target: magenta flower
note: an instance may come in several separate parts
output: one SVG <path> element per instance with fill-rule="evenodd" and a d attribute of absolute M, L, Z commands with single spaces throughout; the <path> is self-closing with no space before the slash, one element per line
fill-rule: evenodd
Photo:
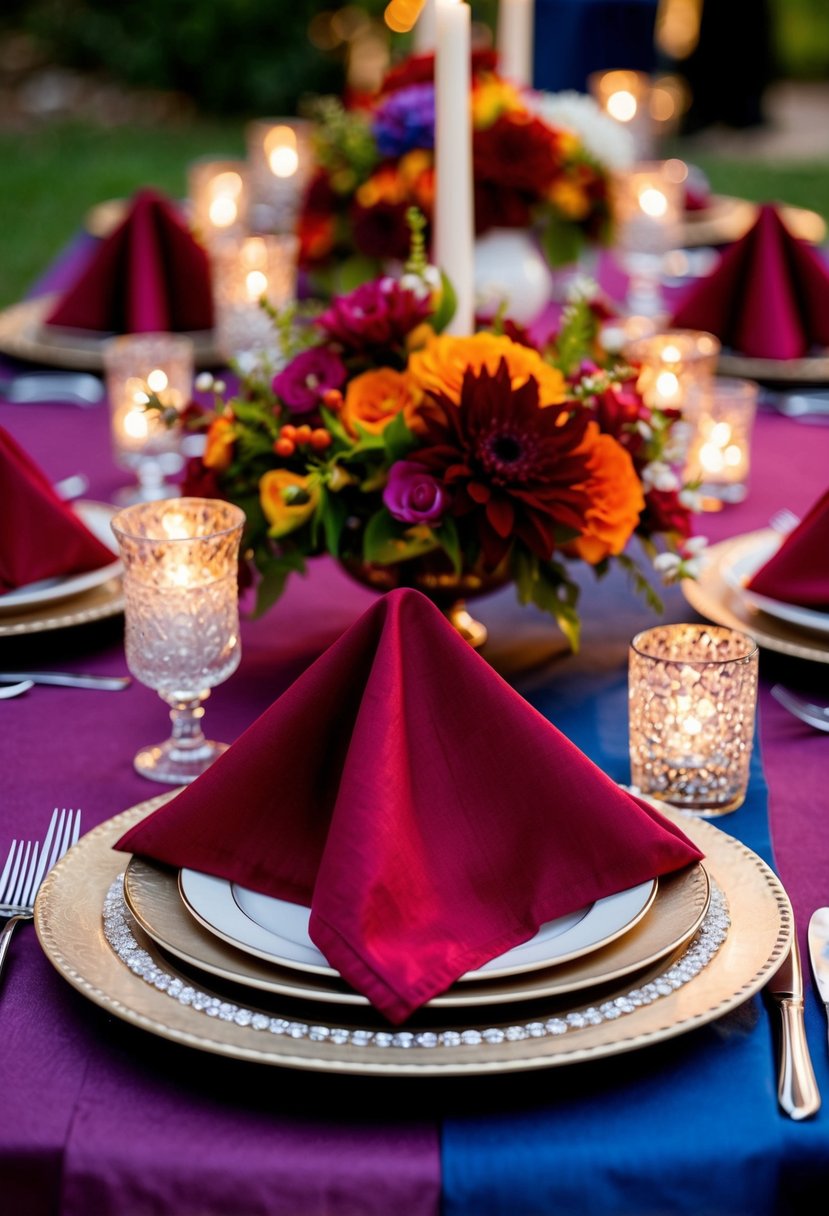
<path fill-rule="evenodd" d="M 447 493 L 440 481 L 423 466 L 413 461 L 400 460 L 391 465 L 387 484 L 383 492 L 383 501 L 393 518 L 404 523 L 433 525 L 438 523 L 444 514 L 449 502 Z"/>
<path fill-rule="evenodd" d="M 427 293 L 422 297 L 390 278 L 382 278 L 365 283 L 346 295 L 335 297 L 327 311 L 317 318 L 317 323 L 329 337 L 340 343 L 348 351 L 358 353 L 376 351 L 388 354 L 389 349 L 402 345 L 407 335 L 426 319 L 431 311 L 431 303 Z"/>
<path fill-rule="evenodd" d="M 325 393 L 329 390 L 341 388 L 346 379 L 346 369 L 338 355 L 324 347 L 313 347 L 299 354 L 280 372 L 273 379 L 273 390 L 293 413 L 308 413 L 319 406 Z"/>

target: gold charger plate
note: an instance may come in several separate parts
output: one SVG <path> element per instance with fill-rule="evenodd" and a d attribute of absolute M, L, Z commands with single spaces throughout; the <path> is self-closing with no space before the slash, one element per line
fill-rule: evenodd
<path fill-rule="evenodd" d="M 770 530 L 764 529 L 731 538 L 708 547 L 700 574 L 696 580 L 682 580 L 681 589 L 686 600 L 699 614 L 717 624 L 742 631 L 752 636 L 761 647 L 810 661 L 829 663 L 829 637 L 824 641 L 815 633 L 750 608 L 735 589 L 727 583 L 720 572 L 720 563 L 729 559 L 749 539 L 763 540 L 770 535 Z"/>
<path fill-rule="evenodd" d="M 56 295 L 46 295 L 25 300 L 0 311 L 0 353 L 24 360 L 65 368 L 99 371 L 103 370 L 103 345 L 108 335 L 95 335 L 91 332 L 44 325 L 44 319 L 56 301 Z M 200 331 L 188 335 L 194 341 L 194 359 L 197 367 L 215 367 L 225 362 L 215 346 L 213 331 Z"/>
<path fill-rule="evenodd" d="M 774 359 L 751 357 L 728 351 L 720 352 L 717 362 L 718 375 L 750 379 L 767 383 L 803 384 L 829 382 L 829 350 L 822 351 L 796 359 Z"/>
<path fill-rule="evenodd" d="M 676 952 L 697 930 L 708 907 L 711 886 L 704 865 L 694 865 L 679 873 L 661 878 L 648 913 L 618 939 L 575 960 L 497 980 L 479 980 L 455 986 L 427 1003 L 430 1010 L 525 1001 L 563 994 L 609 982 L 639 971 Z M 124 900 L 143 930 L 156 944 L 186 964 L 239 985 L 305 1000 L 369 1007 L 369 1000 L 336 977 L 299 971 L 269 963 L 233 947 L 207 929 L 188 913 L 179 893 L 176 870 L 134 855 L 125 869 Z"/>
<path fill-rule="evenodd" d="M 694 211 L 686 211 L 683 224 L 682 245 L 686 247 L 726 243 L 738 240 L 749 230 L 756 219 L 759 211 L 759 204 L 737 197 L 722 195 L 713 195 L 707 207 Z M 782 203 L 779 209 L 784 222 L 795 237 L 817 244 L 822 242 L 826 235 L 826 224 L 819 214 L 810 210 Z"/>
<path fill-rule="evenodd" d="M 719 948 L 693 977 L 675 987 L 665 982 L 658 997 L 646 1003 L 629 1002 L 623 1016 L 591 1020 L 589 1013 L 560 1034 L 546 1034 L 541 1019 L 527 1025 L 519 1035 L 512 1033 L 514 1017 L 507 1006 L 501 1019 L 475 1024 L 463 1019 L 447 1020 L 415 1042 L 415 1021 L 395 1030 L 379 1020 L 369 1025 L 369 1011 L 359 1011 L 350 1030 L 339 1017 L 332 1024 L 320 1016 L 321 1006 L 287 1001 L 283 1016 L 239 1009 L 226 997 L 204 995 L 215 1016 L 207 1016 L 197 1004 L 185 1003 L 155 985 L 132 971 L 114 951 L 105 935 L 101 908 L 125 864 L 125 857 L 112 848 L 121 834 L 164 802 L 165 795 L 127 810 L 84 836 L 46 878 L 36 900 L 35 926 L 42 948 L 59 973 L 83 995 L 110 1013 L 155 1035 L 202 1051 L 268 1065 L 345 1074 L 395 1077 L 460 1076 L 532 1070 L 602 1058 L 668 1040 L 716 1019 L 745 1002 L 768 981 L 790 949 L 793 935 L 791 905 L 777 877 L 755 853 L 711 824 L 660 806 L 703 850 L 710 875 L 727 904 L 731 924 Z M 177 971 L 137 926 L 133 934 L 164 973 L 191 992 L 188 974 Z M 302 1015 L 313 1019 L 310 1025 L 295 1019 Z"/>
<path fill-rule="evenodd" d="M 25 635 L 82 625 L 117 615 L 125 610 L 122 578 L 118 577 L 88 591 L 59 602 L 44 604 L 38 608 L 16 613 L 6 613 L 0 616 L 0 638 Z"/>

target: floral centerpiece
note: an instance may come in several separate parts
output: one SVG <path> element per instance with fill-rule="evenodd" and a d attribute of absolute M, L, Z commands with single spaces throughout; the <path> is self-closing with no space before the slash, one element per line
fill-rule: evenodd
<path fill-rule="evenodd" d="M 248 517 L 243 546 L 257 588 L 256 613 L 264 612 L 281 595 L 286 579 L 318 555 L 329 554 L 359 579 L 373 574 L 372 586 L 418 586 L 444 607 L 460 597 L 512 583 L 521 602 L 532 602 L 555 617 L 574 649 L 579 641 L 578 595 L 571 565 L 584 562 L 600 575 L 614 562 L 623 564 L 657 609 L 659 597 L 629 548 L 635 537 L 643 557 L 669 578 L 693 574 L 692 495 L 678 474 L 677 413 L 646 405 L 636 389 L 636 369 L 603 361 L 596 343 L 599 321 L 591 283 L 565 310 L 562 326 L 550 344 L 539 350 L 508 320 L 464 337 L 440 333 L 451 304 L 440 277 L 425 257 L 421 227 L 414 216 L 414 250 L 403 276 L 372 280 L 320 307 L 297 306 L 274 317 L 286 361 L 273 377 L 257 367 L 241 376 L 237 392 L 213 382 L 213 408 L 188 410 L 188 424 L 207 433 L 203 455 L 189 462 L 183 493 L 225 497 L 242 507 Z"/>
<path fill-rule="evenodd" d="M 314 108 L 317 170 L 304 201 L 299 227 L 301 261 L 318 290 L 354 285 L 371 277 L 391 261 L 406 259 L 409 235 L 406 219 L 408 207 L 417 206 L 430 222 L 434 198 L 434 143 L 435 121 L 434 55 L 421 55 L 408 58 L 389 73 L 377 94 L 348 108 L 337 98 L 321 98 Z M 535 230 L 551 267 L 573 263 L 585 247 L 610 244 L 614 232 L 609 179 L 613 170 L 627 167 L 633 159 L 629 133 L 604 115 L 591 97 L 573 92 L 550 94 L 520 89 L 497 75 L 494 52 L 477 52 L 473 55 L 471 101 L 475 224 L 478 237 L 499 228 Z"/>

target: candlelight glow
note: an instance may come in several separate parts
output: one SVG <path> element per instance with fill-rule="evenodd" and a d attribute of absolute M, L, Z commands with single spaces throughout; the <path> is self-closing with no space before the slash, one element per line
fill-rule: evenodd
<path fill-rule="evenodd" d="M 123 430 L 126 436 L 134 440 L 143 440 L 147 437 L 149 428 L 147 415 L 144 410 L 139 407 L 135 407 L 126 411 L 123 417 Z"/>
<path fill-rule="evenodd" d="M 153 393 L 158 394 L 162 392 L 167 387 L 169 382 L 167 374 L 161 369 L 155 368 L 147 375 L 147 385 Z"/>
<path fill-rule="evenodd" d="M 627 90 L 621 90 L 611 94 L 607 100 L 607 111 L 610 116 L 617 121 L 625 123 L 632 121 L 638 111 L 638 104 L 634 94 Z"/>
<path fill-rule="evenodd" d="M 676 345 L 670 344 L 664 347 L 660 354 L 661 360 L 666 363 L 676 363 L 680 362 L 682 355 L 680 350 Z"/>
<path fill-rule="evenodd" d="M 663 404 L 668 404 L 677 400 L 680 394 L 680 381 L 678 376 L 675 372 L 669 371 L 662 371 L 656 376 L 655 383 L 655 391 L 657 395 L 657 400 Z"/>
<path fill-rule="evenodd" d="M 166 536 L 170 539 L 187 539 L 190 534 L 184 514 L 180 511 L 176 510 L 167 510 L 163 515 L 161 521 L 162 527 Z"/>
<path fill-rule="evenodd" d="M 255 301 L 262 297 L 267 290 L 268 282 L 267 277 L 262 271 L 254 270 L 247 273 L 245 280 L 246 290 L 248 297 L 251 301 Z"/>
<path fill-rule="evenodd" d="M 668 209 L 668 200 L 662 192 L 654 187 L 648 187 L 639 194 L 639 202 L 641 210 L 650 217 L 657 219 L 665 216 Z"/>
<path fill-rule="evenodd" d="M 276 126 L 265 136 L 265 154 L 272 173 L 278 178 L 288 178 L 295 175 L 299 167 L 299 158 L 296 134 L 289 126 Z"/>

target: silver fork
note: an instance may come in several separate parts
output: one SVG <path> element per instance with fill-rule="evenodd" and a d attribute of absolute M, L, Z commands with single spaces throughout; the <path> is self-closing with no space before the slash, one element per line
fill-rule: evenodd
<path fill-rule="evenodd" d="M 43 843 L 20 840 L 13 840 L 0 880 L 0 917 L 7 918 L 0 935 L 0 971 L 1 975 L 14 930 L 18 924 L 33 919 L 35 898 L 45 876 L 79 838 L 81 811 L 55 808 Z"/>
<path fill-rule="evenodd" d="M 772 696 L 791 713 L 814 728 L 820 731 L 829 732 L 829 707 L 808 701 L 781 685 L 775 684 L 770 691 Z"/>

